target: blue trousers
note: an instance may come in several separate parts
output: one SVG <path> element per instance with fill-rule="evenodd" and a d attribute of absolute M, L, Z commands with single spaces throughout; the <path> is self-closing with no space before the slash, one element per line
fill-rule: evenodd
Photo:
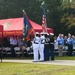
<path fill-rule="evenodd" d="M 54 48 L 50 49 L 50 52 L 51 60 L 54 60 L 54 49 L 52 49 Z"/>
<path fill-rule="evenodd" d="M 49 54 L 49 49 L 50 48 L 46 47 L 44 49 L 44 61 L 48 61 L 49 60 L 50 52 Z"/>

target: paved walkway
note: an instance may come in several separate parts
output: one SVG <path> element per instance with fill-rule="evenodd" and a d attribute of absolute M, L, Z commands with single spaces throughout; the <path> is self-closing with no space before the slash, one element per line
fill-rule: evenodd
<path fill-rule="evenodd" d="M 15 59 L 11 60 L 10 59 L 8 60 L 4 60 L 3 58 L 2 62 L 14 62 L 25 63 L 29 63 L 42 64 L 47 64 L 60 65 L 66 65 L 71 66 L 75 66 L 75 60 L 57 60 L 51 61 L 39 62 L 33 62 L 33 60 L 13 60 Z"/>

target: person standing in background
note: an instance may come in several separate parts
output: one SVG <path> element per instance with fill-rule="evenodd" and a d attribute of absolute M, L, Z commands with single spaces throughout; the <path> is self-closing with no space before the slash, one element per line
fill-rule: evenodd
<path fill-rule="evenodd" d="M 54 36 L 54 50 L 58 50 L 58 45 L 57 36 Z"/>
<path fill-rule="evenodd" d="M 72 56 L 73 48 L 74 42 L 73 38 L 72 38 L 70 33 L 69 32 L 67 41 L 68 45 L 68 55 L 71 56 Z"/>
<path fill-rule="evenodd" d="M 63 51 L 64 41 L 63 34 L 59 34 L 58 39 L 57 37 L 58 45 L 59 56 L 63 56 Z"/>

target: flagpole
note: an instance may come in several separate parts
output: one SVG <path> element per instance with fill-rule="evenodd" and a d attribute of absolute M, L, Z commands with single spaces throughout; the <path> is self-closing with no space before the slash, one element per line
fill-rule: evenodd
<path fill-rule="evenodd" d="M 45 1 L 44 1 L 41 3 L 42 7 L 42 11 L 43 9 L 42 14 L 43 12 L 42 19 L 42 26 L 43 32 L 47 32 L 47 28 L 46 15 L 46 10 L 45 5 Z"/>
<path fill-rule="evenodd" d="M 24 20 L 23 23 L 23 46 L 25 47 L 26 46 L 26 42 L 25 31 Z M 23 11 L 23 18 L 25 14 L 26 17 L 26 13 L 25 10 L 21 10 Z"/>
<path fill-rule="evenodd" d="M 26 15 L 25 9 L 24 11 L 23 9 L 23 13 Z"/>

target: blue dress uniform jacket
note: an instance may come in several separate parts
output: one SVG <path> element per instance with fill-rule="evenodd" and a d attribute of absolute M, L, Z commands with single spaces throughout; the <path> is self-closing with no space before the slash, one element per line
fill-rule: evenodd
<path fill-rule="evenodd" d="M 50 52 L 51 60 L 54 60 L 54 38 L 52 38 L 54 37 L 50 38 Z"/>
<path fill-rule="evenodd" d="M 49 59 L 50 53 L 49 52 L 50 46 L 49 48 L 49 43 L 50 39 L 49 38 L 45 38 L 45 43 L 44 54 L 44 61 L 48 61 Z"/>

